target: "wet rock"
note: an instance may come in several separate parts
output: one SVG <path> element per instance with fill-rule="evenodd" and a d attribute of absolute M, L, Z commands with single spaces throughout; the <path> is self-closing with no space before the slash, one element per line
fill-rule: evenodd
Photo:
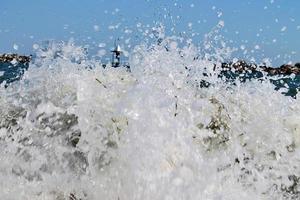
<path fill-rule="evenodd" d="M 241 82 L 245 82 L 252 79 L 257 79 L 264 82 L 266 76 L 269 77 L 270 82 L 276 86 L 274 90 L 279 90 L 282 88 L 287 88 L 282 93 L 282 94 L 296 98 L 297 94 L 300 89 L 299 81 L 300 79 L 300 63 L 296 63 L 295 65 L 290 65 L 286 64 L 279 67 L 269 67 L 265 65 L 257 65 L 253 63 L 248 63 L 242 60 L 234 62 L 224 63 L 221 64 L 220 68 L 215 67 L 215 72 L 218 68 L 220 71 L 218 77 L 227 80 L 225 81 L 234 85 L 236 84 L 235 80 L 239 80 Z M 277 76 L 274 79 L 273 76 Z"/>
<path fill-rule="evenodd" d="M 247 63 L 247 62 L 243 60 L 238 60 L 240 61 L 226 63 L 222 63 L 221 65 L 221 69 L 227 71 L 233 71 L 237 73 L 247 73 L 245 72 L 252 73 L 263 72 L 267 72 L 268 75 L 281 75 L 300 74 L 300 63 L 295 63 L 297 64 L 293 65 L 286 64 L 279 67 L 269 67 L 265 65 L 260 65 L 260 66 L 254 63 Z"/>
<path fill-rule="evenodd" d="M 300 69 L 299 67 L 295 65 L 296 66 L 290 65 L 283 65 L 278 68 L 274 68 L 268 67 L 262 69 L 267 72 L 270 75 L 287 75 L 296 74 L 300 74 Z"/>
<path fill-rule="evenodd" d="M 242 82 L 245 82 L 246 80 L 250 80 L 254 78 L 262 78 L 263 76 L 263 72 L 256 64 L 252 63 L 248 63 L 242 60 L 240 60 L 240 61 L 228 63 L 222 63 L 221 66 L 221 70 L 219 76 L 221 78 L 225 77 L 227 81 L 233 81 L 237 79 L 238 79 Z"/>
<path fill-rule="evenodd" d="M 215 149 L 218 149 L 222 147 L 225 147 L 230 138 L 228 133 L 230 129 L 228 122 L 230 118 L 223 104 L 222 104 L 216 99 L 211 97 L 210 101 L 215 107 L 216 110 L 214 115 L 212 117 L 211 115 L 211 120 L 207 126 L 203 127 L 203 124 L 200 123 L 196 126 L 200 129 L 204 128 L 212 132 L 212 135 L 204 138 L 203 140 L 203 144 L 205 145 L 207 151 L 211 151 Z"/>
<path fill-rule="evenodd" d="M 4 62 L 10 62 L 15 61 L 21 63 L 29 63 L 31 60 L 32 56 L 30 55 L 31 56 L 26 56 L 15 54 L 4 54 L 0 55 L 0 62 L 6 63 Z"/>
<path fill-rule="evenodd" d="M 76 147 L 80 140 L 81 135 L 81 131 L 79 130 L 75 130 L 71 135 L 69 139 L 68 137 L 68 144 L 69 144 L 74 147 Z"/>
<path fill-rule="evenodd" d="M 69 200 L 84 200 L 89 199 L 87 194 L 84 192 L 80 192 L 80 194 L 78 194 L 78 191 L 77 191 L 70 193 L 68 199 Z M 63 199 L 65 200 L 65 198 Z"/>
<path fill-rule="evenodd" d="M 246 61 L 240 60 L 236 62 L 227 63 L 223 63 L 221 64 L 221 68 L 227 70 L 225 69 L 230 70 L 234 69 L 235 72 L 244 73 L 242 72 L 251 71 L 256 71 L 258 67 L 257 66 L 257 65 L 252 63 L 248 64 Z"/>
<path fill-rule="evenodd" d="M 289 175 L 288 178 L 291 183 L 291 184 L 287 186 L 285 185 L 281 185 L 281 191 L 284 192 L 284 197 L 286 198 L 295 199 L 299 199 L 300 197 L 300 177 L 295 175 Z"/>
<path fill-rule="evenodd" d="M 70 192 L 69 199 L 70 200 L 82 200 L 79 198 L 77 198 L 75 194 L 71 193 Z"/>

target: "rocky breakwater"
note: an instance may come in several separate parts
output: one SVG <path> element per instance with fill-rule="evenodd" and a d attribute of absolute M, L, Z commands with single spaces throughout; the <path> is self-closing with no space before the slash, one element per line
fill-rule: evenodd
<path fill-rule="evenodd" d="M 274 75 L 289 75 L 293 74 L 298 75 L 300 74 L 300 63 L 295 63 L 297 64 L 293 65 L 286 64 L 279 67 L 269 67 L 265 65 L 258 65 L 254 63 L 248 63 L 244 60 L 240 60 L 236 62 L 222 63 L 221 67 L 221 71 L 230 71 L 241 74 L 241 73 L 245 73 L 250 72 L 248 73 L 266 72 L 268 76 L 269 75 L 273 76 Z"/>
<path fill-rule="evenodd" d="M 286 64 L 279 67 L 269 67 L 265 65 L 258 65 L 254 63 L 248 63 L 245 61 L 241 60 L 236 62 L 223 63 L 221 64 L 219 77 L 225 77 L 228 82 L 234 82 L 237 78 L 242 82 L 253 79 L 260 79 L 263 81 L 265 76 L 269 77 L 269 80 L 276 86 L 275 88 L 276 90 L 285 89 L 282 93 L 288 96 L 291 96 L 295 98 L 297 94 L 300 90 L 300 63 L 296 63 L 295 65 Z"/>
<path fill-rule="evenodd" d="M 31 56 L 27 56 L 15 54 L 3 54 L 1 55 L 0 56 L 0 63 L 10 63 L 14 62 L 19 63 L 24 63 L 22 64 L 29 63 L 31 60 Z"/>
<path fill-rule="evenodd" d="M 270 75 L 289 75 L 293 74 L 298 75 L 300 74 L 300 63 L 296 63 L 295 65 L 287 65 L 289 64 L 283 65 L 277 68 L 267 67 L 262 67 L 262 70 L 266 72 Z"/>

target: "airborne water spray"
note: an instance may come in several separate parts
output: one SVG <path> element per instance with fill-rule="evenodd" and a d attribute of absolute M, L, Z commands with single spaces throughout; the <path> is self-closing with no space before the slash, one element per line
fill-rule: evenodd
<path fill-rule="evenodd" d="M 0 194 L 3 199 L 168 199 L 262 199 L 299 198 L 299 158 L 300 132 L 299 119 L 300 105 L 299 100 L 283 96 L 269 81 L 253 80 L 242 83 L 237 79 L 232 85 L 218 76 L 221 64 L 233 50 L 225 46 L 218 47 L 210 46 L 205 50 L 200 49 L 189 40 L 160 34 L 159 42 L 136 45 L 130 57 L 131 74 L 124 68 L 102 68 L 101 64 L 88 57 L 83 48 L 70 43 L 52 43 L 47 49 L 38 49 L 36 58 L 20 81 L 13 83 L 6 88 L 0 87 L 0 180 Z M 200 87 L 202 79 L 210 83 L 210 87 Z M 223 43 L 221 37 L 217 37 L 217 42 Z"/>

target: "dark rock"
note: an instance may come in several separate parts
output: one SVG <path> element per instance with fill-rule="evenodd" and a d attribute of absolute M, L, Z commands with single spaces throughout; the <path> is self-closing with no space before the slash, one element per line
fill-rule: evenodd
<path fill-rule="evenodd" d="M 242 60 L 240 60 L 236 62 L 224 63 L 221 64 L 221 70 L 219 76 L 220 77 L 225 77 L 228 82 L 233 81 L 237 79 L 238 79 L 242 82 L 245 82 L 246 80 L 250 80 L 254 78 L 262 78 L 263 76 L 263 72 L 260 67 L 253 63 L 248 63 Z"/>
<path fill-rule="evenodd" d="M 215 64 L 214 71 L 216 71 L 218 68 L 220 70 L 218 77 L 224 79 L 227 83 L 236 84 L 235 80 L 239 80 L 241 82 L 245 82 L 249 80 L 256 79 L 262 81 L 266 80 L 266 77 L 269 77 L 270 82 L 276 86 L 274 90 L 278 90 L 282 88 L 286 88 L 286 91 L 283 91 L 282 94 L 296 98 L 297 94 L 300 90 L 300 63 L 296 63 L 295 65 L 286 64 L 279 67 L 271 67 L 264 65 L 257 65 L 253 63 L 248 63 L 242 60 L 235 62 L 222 63 L 220 67 L 217 68 Z M 277 77 L 272 78 L 276 75 Z M 294 75 L 296 76 L 289 76 Z"/>
<path fill-rule="evenodd" d="M 247 73 L 263 72 L 267 72 L 268 75 L 281 75 L 300 74 L 300 63 L 297 63 L 294 65 L 295 66 L 286 64 L 276 68 L 277 67 L 269 67 L 264 65 L 258 66 L 256 64 L 252 63 L 247 63 L 247 62 L 243 60 L 240 60 L 236 62 L 222 63 L 221 68 L 222 70 L 229 71 L 227 70 L 233 71 L 236 73 Z"/>
<path fill-rule="evenodd" d="M 287 186 L 283 184 L 281 186 L 281 191 L 285 192 L 285 197 L 290 197 L 290 199 L 299 199 L 300 195 L 300 187 L 299 189 L 300 181 L 300 177 L 299 177 L 295 175 L 289 175 L 288 178 L 291 183 L 292 184 Z"/>
<path fill-rule="evenodd" d="M 70 192 L 69 199 L 70 200 L 81 200 L 81 198 L 77 198 L 76 195 L 77 194 L 71 193 Z"/>
<path fill-rule="evenodd" d="M 26 56 L 15 54 L 4 54 L 0 55 L 0 62 L 4 63 L 7 62 L 12 62 L 14 60 L 19 63 L 29 63 L 31 61 L 31 57 L 33 56 L 29 55 L 31 56 Z"/>

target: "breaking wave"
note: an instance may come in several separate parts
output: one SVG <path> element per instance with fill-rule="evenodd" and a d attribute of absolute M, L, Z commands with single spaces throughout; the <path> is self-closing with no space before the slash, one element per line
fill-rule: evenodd
<path fill-rule="evenodd" d="M 134 199 L 253 199 L 300 199 L 300 115 L 300 101 L 283 95 L 269 81 L 253 80 L 242 83 L 228 84 L 225 80 L 218 78 L 218 70 L 214 70 L 230 53 L 231 49 L 223 47 L 207 54 L 189 42 L 184 45 L 175 38 L 165 38 L 157 44 L 142 44 L 135 47 L 130 57 L 131 73 L 122 68 L 102 68 L 102 64 L 88 57 L 84 49 L 71 43 L 53 43 L 46 49 L 37 49 L 37 56 L 21 80 L 0 88 L 0 180 L 0 189 L 1 199 L 111 199 L 119 200 Z M 210 83 L 210 87 L 200 87 L 203 80 Z"/>

